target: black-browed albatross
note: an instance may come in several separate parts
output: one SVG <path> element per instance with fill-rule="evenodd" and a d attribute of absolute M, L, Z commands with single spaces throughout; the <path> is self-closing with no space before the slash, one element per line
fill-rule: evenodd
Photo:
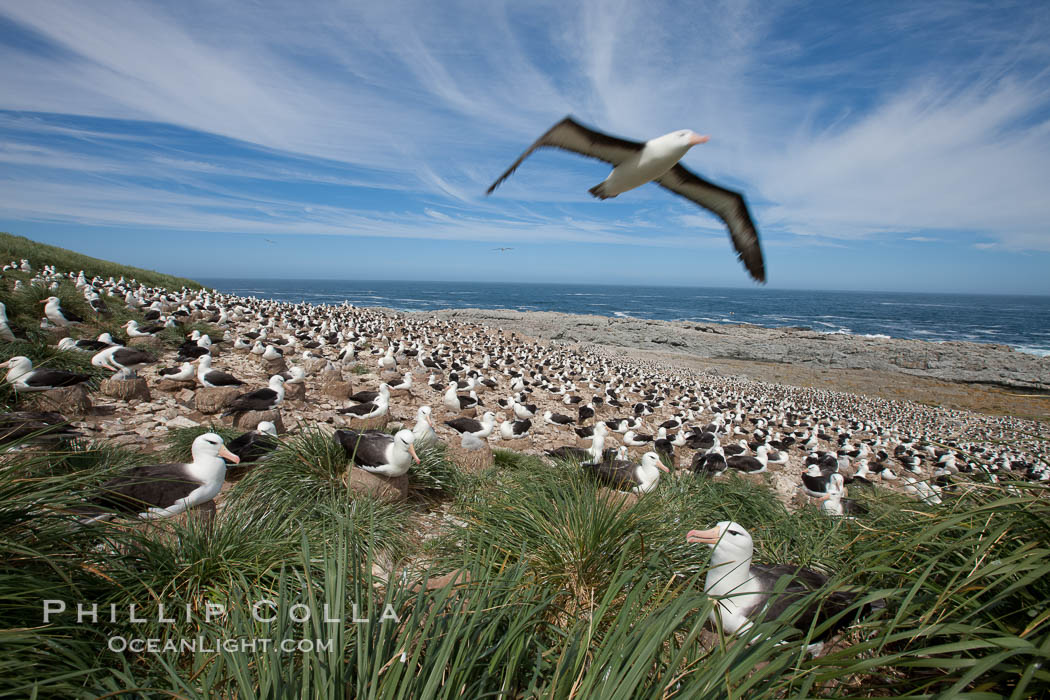
<path fill-rule="evenodd" d="M 642 143 L 618 138 L 583 126 L 569 116 L 556 124 L 528 148 L 486 191 L 490 194 L 519 167 L 528 156 L 540 147 L 555 147 L 607 162 L 615 167 L 606 179 L 588 191 L 599 199 L 611 198 L 652 181 L 714 213 L 728 226 L 731 239 L 738 256 L 755 280 L 765 283 L 764 263 L 758 235 L 742 194 L 721 187 L 696 175 L 679 162 L 692 146 L 707 142 L 710 137 L 699 135 L 689 130 L 679 130 Z"/>
<path fill-rule="evenodd" d="M 221 437 L 215 433 L 206 433 L 196 437 L 191 446 L 192 462 L 136 466 L 104 483 L 98 493 L 89 499 L 89 503 L 74 509 L 77 514 L 88 516 L 82 523 L 87 524 L 112 517 L 115 513 L 136 514 L 143 519 L 168 518 L 212 500 L 219 492 L 225 480 L 226 466 L 224 459 L 236 464 L 241 460 L 226 448 Z"/>

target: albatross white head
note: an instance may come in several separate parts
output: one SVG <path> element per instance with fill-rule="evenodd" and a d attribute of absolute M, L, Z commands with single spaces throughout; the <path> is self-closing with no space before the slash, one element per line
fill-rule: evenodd
<path fill-rule="evenodd" d="M 653 490 L 659 482 L 661 471 L 670 473 L 668 467 L 662 462 L 658 453 L 650 451 L 645 453 L 642 458 L 641 462 L 636 469 L 636 474 L 641 482 L 633 491 L 640 493 L 647 493 Z"/>
<path fill-rule="evenodd" d="M 275 424 L 270 421 L 260 421 L 256 428 L 256 432 L 266 434 L 274 437 L 278 437 L 278 433 Z"/>
<path fill-rule="evenodd" d="M 712 549 L 710 567 L 705 580 L 705 593 L 714 596 L 724 596 L 712 611 L 710 618 L 714 621 L 716 615 L 720 615 L 727 631 L 733 633 L 750 624 L 745 616 L 736 614 L 738 610 L 750 609 L 755 603 L 752 577 L 750 571 L 754 545 L 751 535 L 735 521 L 721 521 L 709 530 L 691 530 L 687 535 L 687 542 L 707 545 Z"/>
<path fill-rule="evenodd" d="M 420 460 L 415 451 L 414 447 L 415 435 L 410 429 L 402 429 L 394 435 L 392 447 L 391 464 L 400 468 L 403 463 L 403 471 L 397 474 L 391 472 L 387 475 L 394 476 L 399 476 L 407 472 L 410 465 L 408 461 L 408 457 L 418 465 Z"/>
<path fill-rule="evenodd" d="M 9 368 L 5 379 L 9 382 L 14 382 L 33 370 L 32 362 L 28 357 L 22 356 L 15 356 L 0 364 L 0 368 Z"/>
<path fill-rule="evenodd" d="M 191 451 L 193 461 L 190 467 L 192 471 L 200 471 L 193 475 L 201 478 L 202 482 L 213 480 L 205 477 L 220 478 L 212 475 L 212 473 L 221 471 L 221 481 L 225 476 L 225 464 L 223 460 L 229 461 L 235 464 L 239 463 L 241 459 L 226 448 L 221 437 L 215 433 L 209 432 L 199 436 L 192 442 Z"/>

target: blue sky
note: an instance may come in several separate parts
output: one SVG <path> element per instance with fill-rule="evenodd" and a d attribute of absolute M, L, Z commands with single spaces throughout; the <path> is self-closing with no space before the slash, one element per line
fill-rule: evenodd
<path fill-rule="evenodd" d="M 613 134 L 641 140 L 684 127 L 713 137 L 683 160 L 699 174 L 746 193 L 762 238 L 770 287 L 1050 294 L 1050 4 L 1037 3 L 517 2 L 171 2 L 0 1 L 0 229 L 105 258 L 188 276 L 582 282 L 749 286 L 718 219 L 651 184 L 602 203 L 586 193 L 609 172 L 603 164 L 556 151 L 537 152 L 490 198 L 484 189 L 542 132 L 566 114 Z"/>

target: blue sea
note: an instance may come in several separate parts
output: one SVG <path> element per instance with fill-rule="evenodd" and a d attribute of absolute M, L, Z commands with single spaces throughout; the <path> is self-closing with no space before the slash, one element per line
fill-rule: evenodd
<path fill-rule="evenodd" d="M 803 326 L 821 332 L 939 341 L 957 340 L 1005 344 L 1031 354 L 1050 357 L 1050 296 L 975 295 L 828 291 L 595 285 L 380 281 L 209 279 L 199 281 L 222 292 L 286 301 L 319 304 L 340 304 L 346 301 L 357 306 L 382 306 L 411 312 L 451 308 L 509 309 L 708 323 L 746 323 L 766 327 Z"/>

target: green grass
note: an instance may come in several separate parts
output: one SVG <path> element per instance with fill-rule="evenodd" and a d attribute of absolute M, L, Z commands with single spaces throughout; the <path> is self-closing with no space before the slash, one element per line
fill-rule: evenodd
<path fill-rule="evenodd" d="M 443 443 L 439 443 L 417 448 L 416 452 L 421 464 L 411 466 L 409 473 L 410 487 L 416 494 L 425 497 L 435 497 L 439 498 L 451 495 L 465 483 L 469 483 L 469 477 L 461 471 L 451 459 Z"/>
<path fill-rule="evenodd" d="M 342 697 L 703 698 L 878 697 L 1029 698 L 1050 689 L 1050 509 L 1045 486 L 1017 483 L 1012 491 L 978 484 L 960 500 L 937 509 L 885 494 L 866 499 L 872 514 L 862 521 L 830 520 L 813 509 L 787 512 L 762 484 L 742 478 L 665 477 L 655 492 L 625 503 L 610 499 L 577 468 L 497 449 L 494 469 L 468 478 L 436 450 L 430 454 L 428 500 L 407 506 L 385 504 L 349 493 L 342 479 L 347 458 L 327 433 L 307 430 L 287 438 L 271 459 L 234 485 L 211 525 L 195 519 L 151 523 L 123 520 L 80 528 L 68 510 L 107 475 L 145 457 L 98 442 L 57 452 L 8 453 L 0 461 L 0 586 L 0 695 L 90 697 L 134 687 L 147 696 L 173 690 L 179 697 Z M 726 637 L 706 622 L 713 602 L 702 592 L 709 550 L 684 543 L 685 531 L 735 519 L 753 532 L 759 561 L 796 561 L 829 571 L 833 588 L 858 589 L 885 600 L 886 609 L 858 624 L 816 660 L 803 653 L 812 630 L 798 628 L 793 613 L 755 628 L 756 642 Z M 226 650 L 159 654 L 111 653 L 106 640 L 114 637 L 319 640 L 330 647 L 310 653 Z M 43 598 L 116 604 L 123 613 L 113 622 L 79 626 L 72 614 L 42 625 Z M 421 550 L 409 537 L 417 512 L 442 502 L 456 518 L 445 523 L 434 547 L 405 575 L 401 563 Z M 299 603 L 312 614 L 309 623 L 253 620 L 245 601 L 272 600 L 284 612 Z M 427 591 L 415 586 L 420 570 L 433 577 L 455 570 L 468 573 L 469 584 Z M 156 604 L 195 613 L 169 624 L 156 621 Z M 201 428 L 173 433 L 170 448 L 181 451 Z M 147 612 L 147 623 L 130 623 L 125 610 L 132 603 Z M 202 618 L 207 603 L 223 605 L 228 613 L 209 622 Z M 387 605 L 399 620 L 377 624 Z M 353 622 L 354 607 L 373 624 Z M 323 621 L 324 605 L 338 622 Z"/>
<path fill-rule="evenodd" d="M 190 289 L 200 289 L 202 285 L 192 280 L 178 277 L 90 257 L 70 250 L 33 241 L 27 238 L 0 232 L 0 262 L 19 261 L 24 258 L 29 260 L 34 271 L 38 271 L 46 264 L 55 265 L 58 270 L 75 272 L 83 270 L 88 279 L 94 276 L 135 279 L 146 285 L 177 290 L 185 286 Z"/>

